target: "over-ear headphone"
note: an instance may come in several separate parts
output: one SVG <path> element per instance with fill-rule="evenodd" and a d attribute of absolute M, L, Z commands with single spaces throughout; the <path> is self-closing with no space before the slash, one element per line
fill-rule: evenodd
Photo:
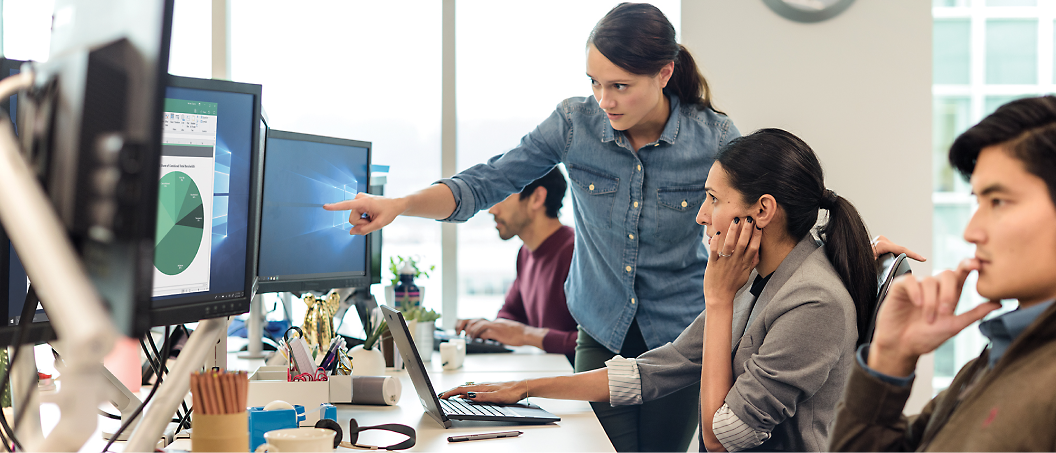
<path fill-rule="evenodd" d="M 360 427 L 355 419 L 350 419 L 349 424 L 349 442 L 342 441 L 343 435 L 340 425 L 335 421 L 327 419 L 320 419 L 314 426 L 318 428 L 326 428 L 336 431 L 334 447 L 342 446 L 348 448 L 354 448 L 375 450 L 379 449 L 392 450 L 402 450 L 410 448 L 414 446 L 416 442 L 416 433 L 413 427 L 401 424 L 386 424 Z M 359 432 L 376 429 L 379 430 L 385 430 L 405 435 L 409 438 L 402 442 L 384 447 L 357 444 Z"/>

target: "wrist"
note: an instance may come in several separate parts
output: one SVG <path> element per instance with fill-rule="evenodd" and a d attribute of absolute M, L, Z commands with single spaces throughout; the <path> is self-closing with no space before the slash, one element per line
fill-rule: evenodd
<path fill-rule="evenodd" d="M 549 329 L 530 326 L 525 325 L 523 331 L 524 344 L 532 345 L 541 349 L 545 349 L 543 343 L 546 335 L 549 331 Z"/>
<path fill-rule="evenodd" d="M 875 344 L 869 345 L 869 355 L 867 358 L 867 363 L 870 368 L 875 371 L 893 377 L 909 377 L 915 370 L 919 355 L 909 354 L 882 346 Z"/>
<path fill-rule="evenodd" d="M 720 310 L 732 312 L 734 294 L 723 291 L 704 291 L 705 303 L 706 309 L 710 312 L 716 312 Z"/>
<path fill-rule="evenodd" d="M 410 195 L 393 199 L 394 202 L 396 203 L 398 215 L 406 215 L 410 208 L 412 202 L 411 198 L 415 195 L 413 194 Z"/>

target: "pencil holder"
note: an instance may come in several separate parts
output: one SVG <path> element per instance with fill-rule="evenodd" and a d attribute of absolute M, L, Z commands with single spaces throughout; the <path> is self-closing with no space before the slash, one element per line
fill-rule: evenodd
<path fill-rule="evenodd" d="M 247 411 L 231 414 L 219 414 L 215 415 L 192 413 L 192 434 L 191 439 L 192 451 L 219 452 L 249 452 L 249 443 Z"/>

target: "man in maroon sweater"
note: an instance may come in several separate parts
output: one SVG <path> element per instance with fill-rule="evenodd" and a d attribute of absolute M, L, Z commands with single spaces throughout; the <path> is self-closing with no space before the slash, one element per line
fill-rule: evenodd
<path fill-rule="evenodd" d="M 521 193 L 511 195 L 487 211 L 494 216 L 497 230 L 504 241 L 517 235 L 524 243 L 517 257 L 517 275 L 495 320 L 477 319 L 462 319 L 456 325 L 456 332 L 465 331 L 469 336 L 495 340 L 510 346 L 532 345 L 551 353 L 564 354 L 573 362 L 577 335 L 577 324 L 567 309 L 564 288 L 572 258 L 575 230 L 560 223 L 557 217 L 568 184 L 560 171 L 555 167 L 548 174 L 525 187 Z"/>

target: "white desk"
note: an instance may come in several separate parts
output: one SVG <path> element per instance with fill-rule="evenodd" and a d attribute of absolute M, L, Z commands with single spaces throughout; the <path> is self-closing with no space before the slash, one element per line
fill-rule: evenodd
<path fill-rule="evenodd" d="M 392 406 L 338 405 L 338 421 L 346 431 L 349 419 L 355 418 L 360 426 L 399 423 L 414 427 L 417 435 L 416 445 L 409 451 L 502 452 L 571 451 L 615 451 L 587 402 L 531 398 L 532 402 L 562 418 L 557 424 L 541 425 L 502 424 L 494 422 L 454 422 L 451 428 L 445 429 L 426 413 L 406 372 L 389 369 L 386 373 L 400 378 L 403 390 L 399 404 Z M 433 354 L 434 360 L 426 365 L 436 392 L 444 391 L 468 381 L 489 382 L 571 374 L 573 370 L 566 357 L 558 354 L 546 354 L 534 348 L 515 348 L 517 352 L 502 354 L 472 354 L 467 357 L 462 369 L 451 371 L 441 370 L 438 352 Z M 505 431 L 523 431 L 524 435 L 514 438 L 448 443 L 447 436 Z M 358 442 L 362 444 L 387 446 L 402 441 L 405 436 L 381 431 L 368 431 L 360 435 Z M 170 449 L 190 449 L 190 440 L 182 439 L 174 442 Z M 253 365 L 255 361 L 230 360 L 229 367 L 235 370 L 241 365 Z M 339 451 L 362 451 L 340 448 Z"/>

